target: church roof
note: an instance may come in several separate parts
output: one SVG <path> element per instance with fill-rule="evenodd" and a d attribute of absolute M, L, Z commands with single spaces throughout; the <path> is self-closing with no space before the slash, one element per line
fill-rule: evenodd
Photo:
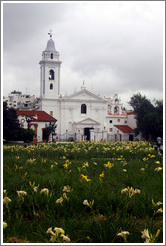
<path fill-rule="evenodd" d="M 54 41 L 53 42 L 52 38 L 50 38 L 47 43 L 47 45 L 45 51 L 56 51 Z"/>
<path fill-rule="evenodd" d="M 57 121 L 55 118 L 48 114 L 44 111 L 26 110 L 18 110 L 16 111 L 18 116 L 24 116 L 26 115 L 31 116 L 32 114 L 33 118 L 33 121 L 42 122 Z"/>
<path fill-rule="evenodd" d="M 113 125 L 117 128 L 119 128 L 117 129 L 124 133 L 134 133 L 134 130 L 130 127 L 127 125 Z"/>

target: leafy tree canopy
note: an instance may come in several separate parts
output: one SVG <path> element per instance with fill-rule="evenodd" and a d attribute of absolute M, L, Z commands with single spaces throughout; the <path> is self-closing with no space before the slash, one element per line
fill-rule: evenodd
<path fill-rule="evenodd" d="M 17 114 L 15 109 L 13 108 L 8 108 L 6 102 L 4 102 L 3 105 L 3 138 L 7 141 L 23 141 L 27 142 L 28 141 L 32 141 L 35 134 L 34 130 L 30 129 L 29 128 L 29 133 L 27 129 L 21 128 L 19 122 Z"/>
<path fill-rule="evenodd" d="M 152 102 L 144 96 L 143 96 L 139 93 L 137 94 L 132 96 L 129 103 L 133 108 L 136 116 L 137 124 L 137 128 L 134 130 L 137 136 L 140 132 L 144 138 L 156 141 L 156 139 L 158 136 L 162 137 L 163 133 L 163 101 L 161 100 L 162 101 L 155 100 L 154 103 L 150 103 Z"/>
<path fill-rule="evenodd" d="M 48 125 L 46 125 L 45 130 L 45 138 L 47 141 L 48 142 L 51 132 L 53 134 L 55 134 L 55 130 L 57 126 L 56 123 L 56 121 L 50 121 Z"/>
<path fill-rule="evenodd" d="M 6 101 L 5 103 L 4 101 L 3 106 L 3 138 L 8 141 L 12 140 L 17 141 L 15 140 L 20 140 L 21 135 L 20 130 L 20 125 L 17 116 L 16 110 L 13 108 L 9 108 L 8 109 Z"/>

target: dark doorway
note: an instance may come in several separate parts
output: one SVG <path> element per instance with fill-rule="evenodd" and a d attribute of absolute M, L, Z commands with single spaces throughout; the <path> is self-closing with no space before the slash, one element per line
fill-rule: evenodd
<path fill-rule="evenodd" d="M 46 129 L 45 128 L 43 129 L 42 140 L 43 142 L 47 142 L 48 140 L 48 133 Z"/>
<path fill-rule="evenodd" d="M 90 130 L 95 128 L 84 128 L 84 136 L 87 136 L 85 138 L 88 142 L 90 139 Z"/>
<path fill-rule="evenodd" d="M 133 141 L 133 135 L 131 134 L 129 134 L 129 141 Z"/>

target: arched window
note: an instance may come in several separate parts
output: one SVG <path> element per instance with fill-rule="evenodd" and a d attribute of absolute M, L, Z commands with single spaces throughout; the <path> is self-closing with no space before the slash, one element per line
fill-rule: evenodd
<path fill-rule="evenodd" d="M 81 107 L 81 114 L 86 114 L 86 109 L 87 111 L 86 104 L 82 104 Z"/>
<path fill-rule="evenodd" d="M 54 89 L 53 88 L 53 84 L 51 82 L 50 86 L 50 90 Z"/>
<path fill-rule="evenodd" d="M 51 53 L 51 59 L 53 59 L 53 53 Z"/>
<path fill-rule="evenodd" d="M 114 113 L 118 113 L 119 109 L 116 105 L 114 108 Z"/>
<path fill-rule="evenodd" d="M 49 72 L 49 80 L 54 80 L 54 71 L 51 69 Z"/>

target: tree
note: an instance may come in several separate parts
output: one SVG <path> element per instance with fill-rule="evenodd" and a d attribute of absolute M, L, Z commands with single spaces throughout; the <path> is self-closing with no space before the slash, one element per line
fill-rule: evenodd
<path fill-rule="evenodd" d="M 32 129 L 28 129 L 30 130 L 22 128 L 22 133 L 23 131 L 22 136 L 22 141 L 29 143 L 29 142 L 33 141 L 33 139 L 36 135 L 34 130 Z"/>
<path fill-rule="evenodd" d="M 17 116 L 16 110 L 13 108 L 9 108 L 8 109 L 6 101 L 5 103 L 4 101 L 3 106 L 3 138 L 8 141 L 14 140 L 12 141 L 20 140 L 22 136 L 22 132 L 20 126 Z"/>
<path fill-rule="evenodd" d="M 137 124 L 137 128 L 135 129 L 135 133 L 137 136 L 140 132 L 145 139 L 156 140 L 157 137 L 160 136 L 162 137 L 163 131 L 163 103 L 164 102 L 155 100 L 154 104 L 152 104 L 150 100 L 138 93 L 138 94 L 132 96 L 129 103 L 133 108 L 136 116 Z"/>
<path fill-rule="evenodd" d="M 31 129 L 29 129 L 29 135 L 28 133 L 28 129 L 25 129 L 20 126 L 17 114 L 15 109 L 13 108 L 8 108 L 6 102 L 4 102 L 3 105 L 3 138 L 7 141 L 24 141 L 26 142 L 29 141 L 27 140 L 32 141 L 35 135 L 35 131 Z"/>
<path fill-rule="evenodd" d="M 51 132 L 53 134 L 55 134 L 55 130 L 57 126 L 56 123 L 56 121 L 50 121 L 49 124 L 50 125 L 46 125 L 45 130 L 44 132 L 46 141 L 48 142 Z"/>

